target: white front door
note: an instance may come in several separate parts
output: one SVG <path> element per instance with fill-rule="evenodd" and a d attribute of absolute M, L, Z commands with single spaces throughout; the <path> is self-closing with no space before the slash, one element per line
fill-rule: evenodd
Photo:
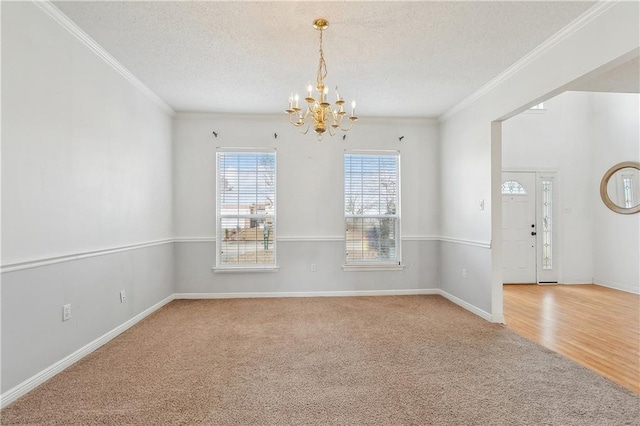
<path fill-rule="evenodd" d="M 537 283 L 536 269 L 536 174 L 531 172 L 504 172 L 502 178 L 502 209 L 503 217 L 502 222 L 503 244 L 503 283 Z"/>

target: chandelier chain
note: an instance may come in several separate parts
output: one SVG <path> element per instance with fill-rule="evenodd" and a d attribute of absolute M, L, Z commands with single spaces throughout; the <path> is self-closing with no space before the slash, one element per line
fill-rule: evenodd
<path fill-rule="evenodd" d="M 320 43 L 319 54 L 320 56 L 318 69 L 317 74 L 317 86 L 323 86 L 323 82 L 327 75 L 327 71 L 326 64 L 323 53 L 323 30 L 320 30 Z"/>

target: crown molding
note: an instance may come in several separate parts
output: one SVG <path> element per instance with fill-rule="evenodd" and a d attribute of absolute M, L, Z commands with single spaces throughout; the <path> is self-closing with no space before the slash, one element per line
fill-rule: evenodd
<path fill-rule="evenodd" d="M 439 117 L 440 122 L 446 121 L 501 84 L 526 67 L 534 61 L 552 49 L 559 43 L 571 36 L 577 31 L 617 4 L 619 0 L 601 0 L 573 21 L 545 41 L 483 86 Z"/>
<path fill-rule="evenodd" d="M 46 13 L 78 40 L 92 51 L 149 99 L 162 109 L 163 111 L 171 116 L 175 116 L 175 111 L 156 94 L 94 40 L 68 17 L 48 0 L 33 0 L 33 3 Z"/>

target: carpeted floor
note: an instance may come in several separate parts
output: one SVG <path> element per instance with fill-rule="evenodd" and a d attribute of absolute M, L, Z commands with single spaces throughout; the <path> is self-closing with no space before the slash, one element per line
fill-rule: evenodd
<path fill-rule="evenodd" d="M 25 424 L 240 425 L 640 425 L 640 401 L 639 396 L 552 352 L 521 337 L 499 325 L 491 324 L 438 296 L 401 296 L 393 297 L 253 299 L 175 301 L 0 412 L 2 425 Z"/>

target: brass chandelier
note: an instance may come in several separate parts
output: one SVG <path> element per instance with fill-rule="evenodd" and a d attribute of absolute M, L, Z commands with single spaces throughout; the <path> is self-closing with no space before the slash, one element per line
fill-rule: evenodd
<path fill-rule="evenodd" d="M 316 90 L 318 94 L 317 101 L 313 96 L 313 88 L 310 83 L 307 88 L 307 96 L 304 100 L 307 104 L 305 113 L 299 106 L 299 95 L 292 93 L 289 98 L 287 113 L 291 124 L 299 128 L 301 134 L 306 134 L 311 126 L 311 121 L 318 140 L 322 140 L 323 135 L 328 132 L 330 136 L 334 136 L 339 130 L 346 132 L 350 130 L 358 119 L 355 113 L 355 101 L 352 101 L 351 114 L 347 117 L 348 121 L 343 127 L 343 119 L 347 114 L 344 110 L 344 101 L 336 88 L 335 110 L 327 99 L 329 90 L 324 81 L 327 75 L 327 70 L 323 52 L 323 31 L 328 27 L 329 23 L 325 18 L 319 18 L 313 21 L 313 27 L 320 32 L 319 62 L 316 80 Z"/>

